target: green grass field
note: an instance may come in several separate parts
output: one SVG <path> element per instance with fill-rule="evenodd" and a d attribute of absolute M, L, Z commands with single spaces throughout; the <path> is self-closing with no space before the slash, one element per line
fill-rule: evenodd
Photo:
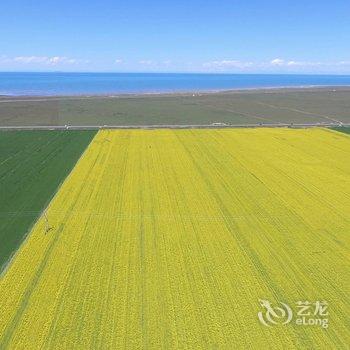
<path fill-rule="evenodd" d="M 54 126 L 70 124 L 79 126 L 94 125 L 200 125 L 218 122 L 230 124 L 265 124 L 288 123 L 350 123 L 350 89 L 338 88 L 337 90 L 331 89 L 287 89 L 193 94 L 144 95 L 132 96 L 122 95 L 113 98 L 97 96 L 93 97 L 31 98 L 0 98 L 0 126 Z"/>
<path fill-rule="evenodd" d="M 350 134 L 350 127 L 336 127 L 338 128 L 334 128 L 334 130 L 348 134 Z"/>
<path fill-rule="evenodd" d="M 0 269 L 2 269 L 7 261 L 15 251 L 41 212 L 46 206 L 62 182 L 71 170 L 94 135 L 95 131 L 17 131 L 15 132 L 0 132 L 0 240 Z"/>

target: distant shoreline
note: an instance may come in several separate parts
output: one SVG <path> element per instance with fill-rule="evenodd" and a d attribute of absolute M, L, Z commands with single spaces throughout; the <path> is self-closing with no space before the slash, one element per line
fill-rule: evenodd
<path fill-rule="evenodd" d="M 343 88 L 350 87 L 350 75 L 317 75 L 253 74 L 145 74 L 138 73 L 122 74 L 87 74 L 49 73 L 0 73 L 0 95 L 8 97 L 73 97 L 78 98 L 99 96 L 97 97 L 145 96 L 205 94 L 214 93 L 231 93 L 257 91 L 269 91 L 298 89 Z"/>
<path fill-rule="evenodd" d="M 21 99 L 31 100 L 44 99 L 50 100 L 61 99 L 79 99 L 100 98 L 104 99 L 115 98 L 130 98 L 160 96 L 186 96 L 197 95 L 220 94 L 242 94 L 258 92 L 259 93 L 268 93 L 299 92 L 317 92 L 321 91 L 325 92 L 329 91 L 330 92 L 350 91 L 350 85 L 302 85 L 298 86 L 287 86 L 265 87 L 258 87 L 236 88 L 230 89 L 190 90 L 167 92 L 169 91 L 159 92 L 130 92 L 100 93 L 87 94 L 89 93 L 75 94 L 0 94 L 0 101 L 6 99 L 16 100 Z"/>

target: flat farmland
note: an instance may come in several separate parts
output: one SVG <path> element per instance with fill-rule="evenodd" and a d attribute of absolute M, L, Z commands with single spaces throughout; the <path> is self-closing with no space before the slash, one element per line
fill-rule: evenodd
<path fill-rule="evenodd" d="M 350 127 L 341 127 L 337 128 L 334 128 L 334 130 L 348 134 L 350 134 Z"/>
<path fill-rule="evenodd" d="M 0 132 L 0 271 L 18 247 L 39 216 L 42 211 L 48 204 L 59 186 L 65 179 L 96 132 L 92 131 L 75 131 L 70 133 L 59 131 L 11 131 L 7 132 Z"/>
<path fill-rule="evenodd" d="M 126 348 L 165 349 L 181 348 L 194 349 L 302 349 L 346 349 L 350 342 L 348 318 L 350 310 L 349 296 L 350 164 L 347 160 L 350 150 L 349 135 L 322 129 L 245 129 L 241 130 L 137 130 L 99 131 L 48 207 L 47 215 L 51 229 L 47 231 L 44 216 L 39 219 L 9 267 L 0 278 L 0 348 L 39 349 L 85 349 L 89 348 L 116 349 Z M 329 327 L 303 326 L 294 323 L 265 326 L 258 321 L 261 299 L 294 305 L 299 301 L 327 301 L 329 305 Z"/>
<path fill-rule="evenodd" d="M 0 97 L 0 127 L 19 126 L 101 126 L 106 125 L 115 126 L 170 125 L 207 125 L 213 123 L 223 123 L 234 125 L 293 123 L 297 124 L 334 123 L 350 123 L 350 89 L 343 87 L 335 88 L 250 90 L 212 93 L 176 94 L 123 95 L 111 96 L 31 97 Z"/>

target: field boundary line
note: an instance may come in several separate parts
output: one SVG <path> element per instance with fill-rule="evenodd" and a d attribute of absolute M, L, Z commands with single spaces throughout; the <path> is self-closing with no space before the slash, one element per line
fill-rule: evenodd
<path fill-rule="evenodd" d="M 48 126 L 44 125 L 30 126 L 0 126 L 0 131 L 30 130 L 98 130 L 121 129 L 193 129 L 223 129 L 246 128 L 309 128 L 318 127 L 322 128 L 341 127 L 350 127 L 350 123 L 337 123 L 274 123 L 244 124 L 225 124 L 221 125 L 205 124 L 193 124 L 185 125 L 179 124 L 175 125 L 167 124 L 133 125 L 58 125 Z"/>

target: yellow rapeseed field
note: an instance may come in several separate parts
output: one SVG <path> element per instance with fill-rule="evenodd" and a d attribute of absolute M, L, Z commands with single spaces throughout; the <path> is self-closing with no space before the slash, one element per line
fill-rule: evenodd
<path fill-rule="evenodd" d="M 350 228 L 350 137 L 333 131 L 318 129 L 297 130 L 287 129 L 246 129 L 242 130 L 138 130 L 100 131 L 90 145 L 47 209 L 50 229 L 47 233 L 44 215 L 36 224 L 0 279 L 0 349 L 298 349 L 345 349 L 350 343 L 349 328 L 350 300 L 349 238 Z M 299 301 L 312 305 L 306 312 L 317 317 L 328 319 L 328 328 L 315 324 L 297 324 Z M 328 302 L 328 308 L 317 309 L 315 304 Z M 263 300 L 270 302 L 274 309 L 266 309 Z M 289 308 L 294 312 L 289 323 Z M 265 324 L 257 317 L 260 311 Z"/>

